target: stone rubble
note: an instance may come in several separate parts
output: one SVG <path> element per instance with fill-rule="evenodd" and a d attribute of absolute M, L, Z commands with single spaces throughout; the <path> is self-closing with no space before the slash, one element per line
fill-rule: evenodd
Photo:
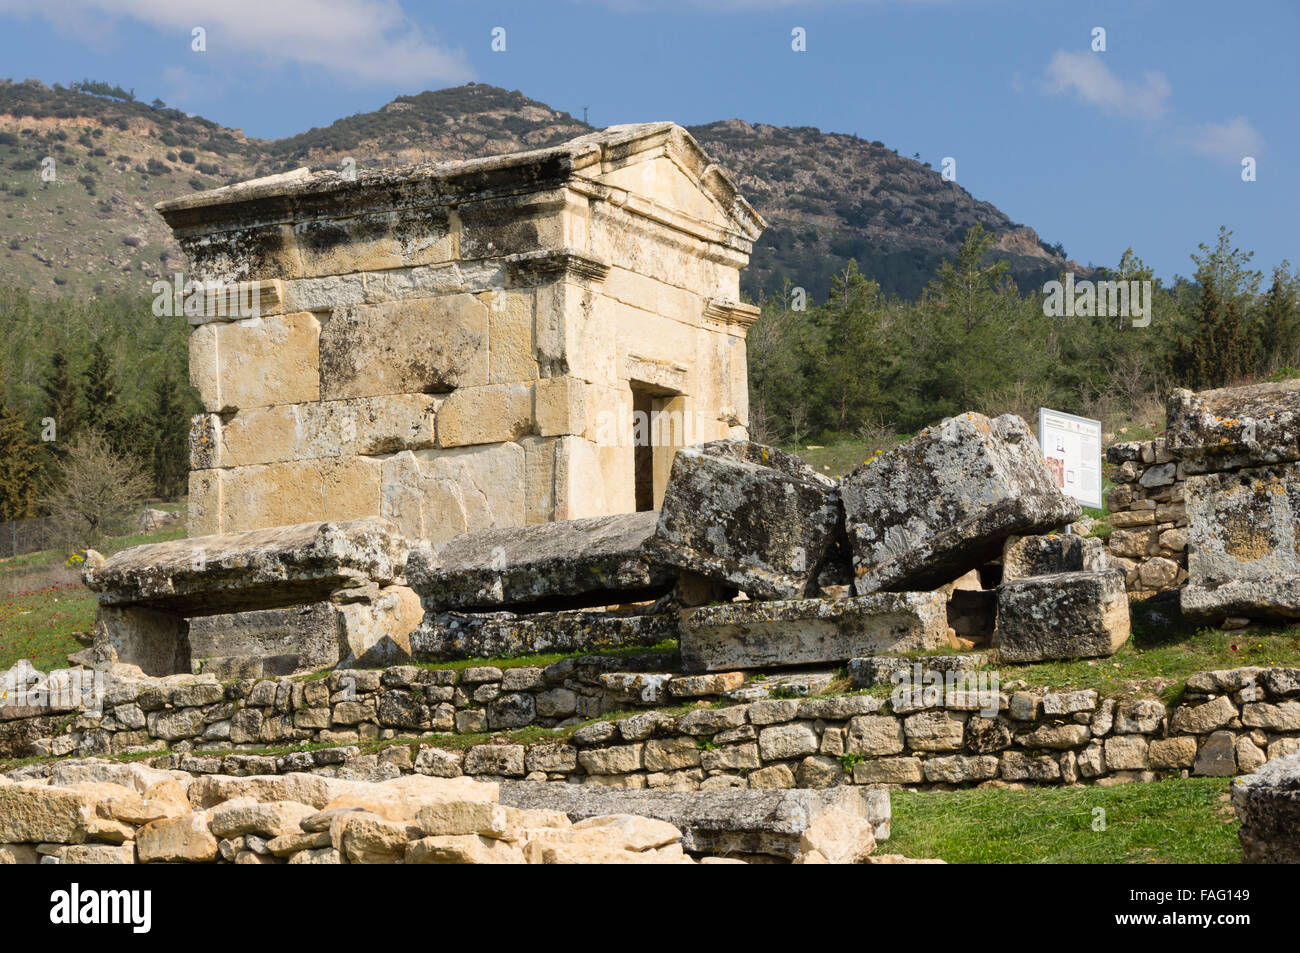
<path fill-rule="evenodd" d="M 275 776 L 196 776 L 173 770 L 139 790 L 148 776 L 126 776 L 119 764 L 83 761 L 78 782 L 55 775 L 16 780 L 0 777 L 0 864 L 129 864 L 170 863 L 297 864 L 683 864 L 756 859 L 803 863 L 865 863 L 889 830 L 889 800 L 884 791 L 796 792 L 732 791 L 640 794 L 556 785 L 493 782 L 415 774 L 377 782 L 294 774 Z"/>

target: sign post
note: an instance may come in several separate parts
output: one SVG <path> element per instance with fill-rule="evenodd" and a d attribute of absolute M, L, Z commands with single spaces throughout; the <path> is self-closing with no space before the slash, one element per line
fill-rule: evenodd
<path fill-rule="evenodd" d="M 1045 408 L 1040 408 L 1038 422 L 1038 439 L 1046 462 L 1062 492 L 1075 498 L 1083 506 L 1102 508 L 1101 422 Z"/>

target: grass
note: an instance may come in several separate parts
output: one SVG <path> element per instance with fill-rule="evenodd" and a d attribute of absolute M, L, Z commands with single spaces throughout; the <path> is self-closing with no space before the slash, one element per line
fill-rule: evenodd
<path fill-rule="evenodd" d="M 80 567 L 68 565 L 69 552 L 61 550 L 43 550 L 0 561 L 0 669 L 4 669 L 25 658 L 41 671 L 67 666 L 67 655 L 83 648 L 73 634 L 90 632 L 94 622 L 95 598 L 80 582 Z M 100 550 L 105 556 L 139 544 L 184 538 L 185 529 L 173 527 L 151 534 L 132 534 L 105 541 Z"/>
<path fill-rule="evenodd" d="M 1221 864 L 1242 862 L 1237 833 L 1239 826 L 1228 800 L 1229 778 L 1191 778 L 1105 787 L 1037 788 L 1026 790 L 975 789 L 949 792 L 892 792 L 892 836 L 879 850 L 914 857 L 937 857 L 952 863 L 1028 863 Z"/>

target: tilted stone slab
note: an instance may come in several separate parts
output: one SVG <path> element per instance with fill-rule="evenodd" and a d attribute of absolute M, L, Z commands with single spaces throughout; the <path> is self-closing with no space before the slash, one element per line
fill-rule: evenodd
<path fill-rule="evenodd" d="M 1059 491 L 1025 422 L 1009 414 L 992 420 L 971 412 L 946 419 L 853 471 L 841 483 L 848 541 L 852 551 L 856 591 L 860 594 L 889 590 L 933 588 L 998 557 L 1007 537 L 1049 531 L 1080 518 L 1079 503 Z"/>
<path fill-rule="evenodd" d="M 1293 380 L 1195 392 L 1184 389 L 1174 390 L 1167 403 L 1166 449 L 1182 462 L 1185 473 L 1195 474 L 1300 461 L 1300 381 Z"/>
<path fill-rule="evenodd" d="M 1270 761 L 1248 776 L 1236 778 L 1231 787 L 1231 798 L 1234 810 L 1242 824 L 1239 833 L 1245 863 L 1300 864 L 1300 754 L 1293 754 Z"/>
<path fill-rule="evenodd" d="M 690 671 L 715 671 L 836 662 L 871 654 L 928 650 L 948 645 L 946 599 L 941 592 L 880 593 L 836 600 L 815 599 L 736 602 L 684 611 L 679 644 L 683 667 Z"/>
<path fill-rule="evenodd" d="M 202 615 L 285 606 L 320 599 L 340 589 L 361 587 L 373 582 L 383 585 L 402 578 L 410 544 L 388 521 L 373 517 L 351 521 L 310 523 L 148 544 L 127 549 L 83 570 L 83 579 L 102 606 L 142 605 L 186 615 Z"/>
<path fill-rule="evenodd" d="M 545 782 L 506 781 L 500 783 L 500 803 L 516 808 L 562 811 L 573 820 L 612 814 L 630 814 L 667 821 L 683 832 L 682 845 L 688 853 L 715 855 L 759 854 L 792 859 L 799 851 L 799 838 L 812 822 L 825 812 L 836 808 L 869 821 L 877 842 L 890 837 L 890 805 L 888 791 L 847 786 L 824 789 L 735 789 L 706 792 L 621 789 Z"/>
<path fill-rule="evenodd" d="M 798 598 L 812 593 L 817 572 L 834 543 L 840 515 L 835 483 L 819 474 L 793 455 L 749 441 L 721 440 L 679 450 L 674 459 L 655 534 L 644 549 L 650 561 L 689 572 L 744 590 L 751 598 Z"/>
<path fill-rule="evenodd" d="M 1181 594 L 1182 613 L 1192 621 L 1216 623 L 1231 615 L 1252 618 L 1300 618 L 1300 463 L 1188 477 L 1184 490 L 1189 524 L 1187 542 L 1189 579 Z"/>
<path fill-rule="evenodd" d="M 993 643 L 1003 662 L 1019 663 L 1109 656 L 1128 639 L 1130 632 L 1129 606 L 1123 570 L 1108 569 L 1019 578 L 1002 585 L 999 590 L 997 624 Z"/>
<path fill-rule="evenodd" d="M 426 614 L 420 625 L 410 636 L 411 654 L 416 661 L 437 661 L 476 657 L 496 657 L 638 645 L 651 645 L 678 637 L 679 617 L 677 612 L 630 613 L 572 610 L 521 615 L 509 612 Z"/>
<path fill-rule="evenodd" d="M 641 553 L 643 544 L 654 533 L 659 512 L 647 511 L 468 533 L 454 537 L 439 547 L 421 546 L 412 550 L 407 567 L 408 580 L 429 611 L 460 610 L 541 603 L 551 600 L 580 600 L 589 606 L 631 601 L 668 591 L 672 584 L 673 574 L 649 564 Z"/>

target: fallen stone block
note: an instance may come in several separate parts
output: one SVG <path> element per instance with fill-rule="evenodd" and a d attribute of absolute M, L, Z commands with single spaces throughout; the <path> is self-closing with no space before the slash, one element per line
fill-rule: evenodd
<path fill-rule="evenodd" d="M 89 554 L 83 578 L 98 600 L 93 647 L 97 661 L 113 659 L 138 666 L 150 676 L 190 671 L 195 655 L 193 637 L 198 634 L 203 653 L 222 658 L 270 656 L 265 645 L 239 645 L 249 634 L 230 631 L 239 626 L 232 618 L 192 629 L 190 618 L 257 612 L 315 603 L 333 603 L 324 610 L 338 619 L 332 633 L 328 621 L 313 628 L 298 628 L 288 640 L 297 650 L 274 652 L 278 656 L 297 655 L 299 668 L 338 663 L 340 655 L 382 654 L 388 643 L 400 645 L 417 621 L 420 608 L 412 593 L 401 585 L 409 544 L 386 520 L 368 518 L 348 522 L 303 524 L 144 545 L 122 551 L 107 559 Z M 268 621 L 262 617 L 248 620 L 254 628 Z"/>
<path fill-rule="evenodd" d="M 85 569 L 82 576 L 101 606 L 144 606 L 185 615 L 202 615 L 294 605 L 328 596 L 337 590 L 398 581 L 404 572 L 409 544 L 388 522 L 374 517 L 346 522 L 318 522 L 148 544 L 127 549 Z"/>
<path fill-rule="evenodd" d="M 495 657 L 655 644 L 678 637 L 679 619 L 677 612 L 610 612 L 574 610 L 523 615 L 507 612 L 483 613 L 443 613 L 426 618 L 410 636 L 412 658 L 418 661 L 439 661 L 476 657 Z"/>
<path fill-rule="evenodd" d="M 1231 798 L 1234 809 L 1242 824 L 1239 835 L 1246 863 L 1300 864 L 1300 753 L 1272 760 L 1249 775 L 1234 779 L 1231 788 Z"/>
<path fill-rule="evenodd" d="M 714 791 L 677 791 L 624 789 L 555 783 L 502 781 L 499 801 L 514 808 L 560 810 L 576 821 L 608 814 L 632 814 L 667 822 L 682 831 L 682 846 L 690 854 L 741 856 L 760 855 L 793 860 L 800 852 L 800 838 L 821 815 L 835 809 L 869 822 L 877 842 L 889 837 L 890 809 L 888 792 L 847 786 L 825 789 L 733 789 Z"/>
<path fill-rule="evenodd" d="M 1181 462 L 1185 474 L 1197 474 L 1300 461 L 1300 381 L 1293 380 L 1195 392 L 1184 389 L 1173 390 L 1167 404 L 1166 450 Z"/>
<path fill-rule="evenodd" d="M 840 484 L 855 575 L 854 588 L 860 594 L 889 590 L 931 589 L 998 557 L 1007 537 L 1045 532 L 1077 520 L 1082 513 L 1077 501 L 1060 493 L 1025 422 L 1009 414 L 991 420 L 979 414 L 968 413 L 942 421 L 853 471 Z"/>
<path fill-rule="evenodd" d="M 1002 661 L 1016 663 L 1109 656 L 1128 639 L 1130 632 L 1129 604 L 1122 570 L 1111 570 L 1072 572 L 1021 578 L 1005 584 L 999 588 L 997 626 L 993 643 Z"/>
<path fill-rule="evenodd" d="M 671 590 L 673 574 L 649 564 L 641 553 L 644 542 L 654 533 L 659 515 L 655 510 L 468 533 L 457 536 L 438 547 L 422 545 L 411 551 L 407 567 L 408 584 L 418 592 L 427 611 L 484 611 L 499 607 L 580 608 L 654 599 Z"/>
<path fill-rule="evenodd" d="M 880 593 L 837 600 L 801 599 L 770 602 L 746 601 L 683 611 L 679 645 L 683 667 L 688 671 L 714 671 L 837 662 L 868 654 L 931 650 L 948 644 L 946 601 L 941 593 Z"/>
<path fill-rule="evenodd" d="M 834 544 L 841 515 L 834 481 L 818 474 L 798 458 L 777 449 L 745 441 L 721 440 L 679 450 L 675 456 L 655 534 L 645 544 L 645 554 L 653 562 L 744 590 L 752 598 L 799 598 L 815 590 L 817 574 Z"/>
<path fill-rule="evenodd" d="M 1253 618 L 1300 618 L 1300 463 L 1188 477 L 1185 488 L 1188 519 L 1188 581 L 1181 594 L 1181 611 L 1190 621 L 1215 624 L 1230 616 Z"/>

